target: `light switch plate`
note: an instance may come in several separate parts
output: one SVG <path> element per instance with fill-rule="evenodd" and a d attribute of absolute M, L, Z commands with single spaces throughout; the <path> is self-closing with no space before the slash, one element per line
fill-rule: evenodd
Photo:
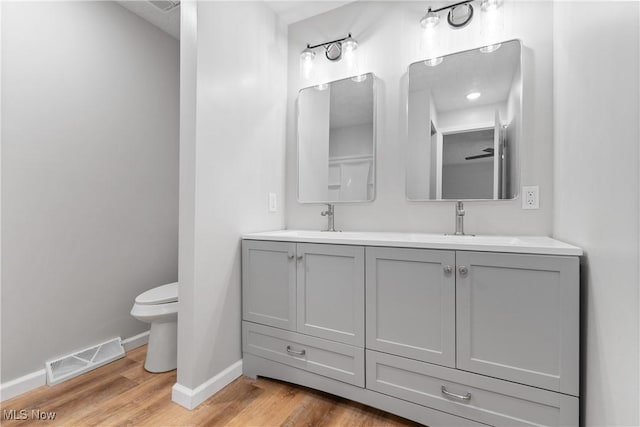
<path fill-rule="evenodd" d="M 522 186 L 522 209 L 539 209 L 539 186 Z"/>
<path fill-rule="evenodd" d="M 277 197 L 276 193 L 269 193 L 269 207 L 268 205 L 269 212 L 277 212 Z"/>

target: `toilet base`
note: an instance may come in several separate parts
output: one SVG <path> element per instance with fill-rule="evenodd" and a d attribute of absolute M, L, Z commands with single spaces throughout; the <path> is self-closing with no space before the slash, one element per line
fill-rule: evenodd
<path fill-rule="evenodd" d="M 145 370 L 154 373 L 167 372 L 177 368 L 177 321 L 172 322 L 158 323 L 152 323 L 151 326 L 148 345 L 146 358 L 144 366 Z"/>

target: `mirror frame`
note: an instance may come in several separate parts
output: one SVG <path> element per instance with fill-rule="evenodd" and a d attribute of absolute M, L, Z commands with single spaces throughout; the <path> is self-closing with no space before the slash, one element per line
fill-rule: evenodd
<path fill-rule="evenodd" d="M 301 88 L 298 92 L 295 102 L 296 117 L 294 129 L 296 141 L 296 198 L 298 203 L 303 204 L 338 204 L 361 203 L 371 203 L 375 201 L 377 196 L 377 134 L 378 86 L 378 78 L 372 71 L 363 73 L 335 80 Z M 373 161 L 373 169 L 372 174 L 373 186 L 371 199 L 367 200 L 352 200 L 348 201 L 332 200 L 304 201 L 300 200 L 300 139 L 298 130 L 300 110 L 299 101 L 300 93 L 304 90 L 311 89 L 322 84 L 329 84 L 351 79 L 363 75 L 367 75 L 372 78 L 373 102 L 373 149 L 372 153 Z"/>
<path fill-rule="evenodd" d="M 517 187 L 512 198 L 506 199 L 415 199 L 409 198 L 407 193 L 408 183 L 408 178 L 409 152 L 408 148 L 409 134 L 409 96 L 410 74 L 410 67 L 415 64 L 421 63 L 436 58 L 431 57 L 413 62 L 408 65 L 406 74 L 407 76 L 405 90 L 406 97 L 405 104 L 405 108 L 406 114 L 404 127 L 405 133 L 405 196 L 405 200 L 409 202 L 454 202 L 458 201 L 471 202 L 513 202 L 519 200 L 521 195 L 522 177 L 522 161 L 523 123 L 525 122 L 524 115 L 525 76 L 524 63 L 524 45 L 521 39 L 515 38 L 486 45 L 478 46 L 474 48 L 457 51 L 439 56 L 444 58 L 451 55 L 455 55 L 478 50 L 484 47 L 512 42 L 518 42 L 520 46 L 520 56 L 519 60 L 521 79 L 521 95 L 519 104 L 519 108 L 522 116 L 520 128 L 517 135 L 519 147 L 519 154 L 516 162 L 518 170 L 517 175 Z"/>

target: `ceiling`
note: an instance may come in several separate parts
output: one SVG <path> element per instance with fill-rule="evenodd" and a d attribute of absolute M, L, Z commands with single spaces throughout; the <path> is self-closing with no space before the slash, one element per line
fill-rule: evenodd
<path fill-rule="evenodd" d="M 168 12 L 164 12 L 145 0 L 117 0 L 117 3 L 135 14 L 151 23 L 176 39 L 180 39 L 180 7 L 176 7 Z"/>
<path fill-rule="evenodd" d="M 520 41 L 510 41 L 503 44 L 497 51 L 490 53 L 483 53 L 476 49 L 451 55 L 445 56 L 442 63 L 436 66 L 426 66 L 423 61 L 412 64 L 409 73 L 409 92 L 430 89 L 436 108 L 438 112 L 445 112 L 483 105 L 502 103 L 507 100 L 515 73 L 518 71 L 520 62 Z M 465 96 L 471 92 L 481 92 L 481 97 L 471 103 Z"/>
<path fill-rule="evenodd" d="M 324 0 L 308 1 L 303 1 L 265 1 L 265 4 L 271 9 L 288 25 L 328 11 L 337 8 L 354 1 L 355 0 L 343 1 Z M 178 7 L 168 12 L 164 12 L 154 6 L 149 2 L 145 0 L 117 0 L 117 3 L 166 32 L 176 39 L 180 39 L 180 8 Z"/>
<path fill-rule="evenodd" d="M 356 0 L 343 1 L 323 0 L 315 1 L 264 1 L 286 24 L 291 24 L 345 5 Z"/>

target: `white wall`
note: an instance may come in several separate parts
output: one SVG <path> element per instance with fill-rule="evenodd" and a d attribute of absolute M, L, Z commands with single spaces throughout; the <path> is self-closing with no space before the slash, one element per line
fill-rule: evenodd
<path fill-rule="evenodd" d="M 325 81 L 331 81 L 366 72 L 374 72 L 378 77 L 377 165 L 376 169 L 377 197 L 373 203 L 339 205 L 336 209 L 336 225 L 343 230 L 389 230 L 449 232 L 455 227 L 453 202 L 408 202 L 405 196 L 407 74 L 409 64 L 418 60 L 480 46 L 487 40 L 520 38 L 524 46 L 524 114 L 528 119 L 523 128 L 522 155 L 522 185 L 540 185 L 540 210 L 522 210 L 520 200 L 471 202 L 467 204 L 466 228 L 473 233 L 498 234 L 551 234 L 552 228 L 553 172 L 550 168 L 552 158 L 552 42 L 553 6 L 551 2 L 511 2 L 504 4 L 504 25 L 493 35 L 481 30 L 482 14 L 478 10 L 477 18 L 464 30 L 453 30 L 445 24 L 437 26 L 436 43 L 425 43 L 419 20 L 424 15 L 426 6 L 424 2 L 356 2 L 291 25 L 289 29 L 287 169 L 287 228 L 322 229 L 327 220 L 320 216 L 321 206 L 298 204 L 295 195 L 296 184 L 295 101 L 298 90 Z M 360 44 L 353 59 L 332 63 L 324 58 L 321 51 L 317 54 L 310 78 L 305 78 L 300 74 L 299 53 L 309 43 L 318 43 L 346 35 L 350 31 Z"/>
<path fill-rule="evenodd" d="M 556 2 L 554 18 L 554 117 L 555 167 L 554 236 L 585 248 L 585 259 L 582 269 L 583 315 L 583 422 L 587 426 L 639 425 L 639 321 L 639 187 L 640 45 L 640 4 L 636 2 L 608 2 Z"/>
<path fill-rule="evenodd" d="M 178 41 L 116 4 L 109 2 L 3 2 L 2 32 L 2 382 L 43 368 L 44 361 L 115 336 L 129 337 L 148 329 L 147 325 L 132 318 L 129 314 L 135 296 L 146 289 L 177 280 L 178 126 Z"/>
<path fill-rule="evenodd" d="M 356 156 L 373 155 L 373 123 L 366 124 L 358 124 L 350 126 L 339 127 L 330 129 L 329 146 L 329 157 Z"/>
<path fill-rule="evenodd" d="M 181 102 L 180 187 L 180 301 L 178 331 L 178 384 L 192 390 L 241 359 L 240 237 L 245 232 L 284 228 L 283 204 L 276 213 L 268 213 L 268 192 L 276 193 L 281 204 L 284 194 L 286 83 L 286 28 L 263 2 L 183 2 L 181 38 L 181 81 L 183 89 Z"/>

